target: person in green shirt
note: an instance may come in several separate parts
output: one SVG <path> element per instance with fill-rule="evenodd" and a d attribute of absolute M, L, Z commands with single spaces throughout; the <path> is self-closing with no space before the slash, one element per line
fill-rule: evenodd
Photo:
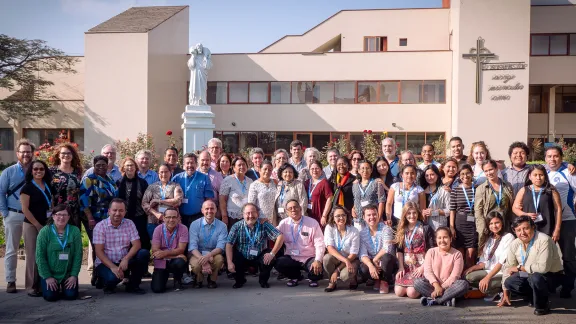
<path fill-rule="evenodd" d="M 78 227 L 69 225 L 70 217 L 70 212 L 66 204 L 60 204 L 53 208 L 52 213 L 52 217 L 48 219 L 47 224 L 40 231 L 37 238 L 36 255 L 36 261 L 41 281 L 42 293 L 45 300 L 50 301 L 55 301 L 61 298 L 68 300 L 75 300 L 78 296 L 78 275 L 81 268 L 82 258 L 82 240 L 80 231 Z"/>

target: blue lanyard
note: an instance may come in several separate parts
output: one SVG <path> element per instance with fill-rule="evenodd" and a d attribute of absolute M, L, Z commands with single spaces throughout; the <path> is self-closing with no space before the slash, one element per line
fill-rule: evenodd
<path fill-rule="evenodd" d="M 211 225 L 212 227 L 209 233 L 209 235 L 206 235 L 205 226 L 204 222 L 202 222 L 201 225 L 201 231 L 203 234 L 204 239 L 203 239 L 205 247 L 208 245 L 215 231 L 215 227 L 216 227 L 214 223 Z"/>
<path fill-rule="evenodd" d="M 527 248 L 525 254 L 522 245 L 520 246 L 521 252 L 521 256 L 522 266 L 524 266 L 529 253 L 531 248 L 533 245 L 537 234 L 535 232 L 534 235 L 529 244 Z"/>
<path fill-rule="evenodd" d="M 161 199 L 164 200 L 166 199 L 166 189 L 165 189 L 161 186 L 163 185 L 161 183 L 160 186 Z M 168 184 L 166 184 L 166 187 L 167 189 Z"/>
<path fill-rule="evenodd" d="M 418 221 L 409 239 L 407 240 L 405 236 L 405 247 L 408 249 L 412 247 L 412 244 L 413 238 L 418 229 L 420 225 L 420 221 Z"/>
<path fill-rule="evenodd" d="M 250 243 L 251 248 L 252 247 L 256 247 L 256 241 L 259 235 L 260 224 L 257 220 L 256 222 L 254 234 L 253 236 L 250 235 L 250 231 L 248 229 L 248 225 L 246 224 L 244 228 L 245 228 L 246 235 Z"/>
<path fill-rule="evenodd" d="M 376 238 L 376 244 L 373 240 L 371 236 L 369 239 L 370 243 L 373 251 L 374 251 L 374 254 L 377 254 L 379 250 L 382 233 L 382 228 L 383 224 L 379 223 L 377 231 L 375 234 Z M 369 235 L 371 234 L 369 233 L 368 233 Z"/>
<path fill-rule="evenodd" d="M 472 187 L 471 187 L 473 195 L 472 194 L 472 198 L 473 199 L 469 200 L 465 187 L 464 189 L 464 185 L 463 183 L 461 187 L 464 193 L 467 204 L 471 212 L 475 208 L 473 208 L 475 197 L 475 190 L 473 184 Z"/>
<path fill-rule="evenodd" d="M 406 192 L 404 182 L 402 184 L 402 206 L 404 206 L 409 198 L 410 198 L 410 195 L 416 186 L 416 184 L 413 184 L 411 189 L 407 192 L 409 193 L 407 195 Z"/>
<path fill-rule="evenodd" d="M 497 195 L 496 192 L 493 187 L 489 184 L 490 188 L 492 189 L 492 193 L 494 194 L 496 201 L 497 206 L 501 206 L 500 205 L 502 198 L 502 187 L 503 185 L 500 181 L 500 185 L 499 190 Z"/>
<path fill-rule="evenodd" d="M 346 226 L 346 232 L 343 238 L 341 238 L 340 233 L 337 227 L 335 227 L 336 232 L 337 236 L 337 250 L 340 252 L 342 249 L 344 241 L 345 238 L 348 230 L 348 226 Z"/>
<path fill-rule="evenodd" d="M 374 179 L 371 179 L 366 187 L 366 189 L 362 189 L 362 186 L 361 181 L 357 184 L 359 184 L 359 188 L 361 192 L 361 198 L 364 198 L 366 195 L 366 191 L 367 193 L 368 189 L 370 186 L 374 181 Z"/>
<path fill-rule="evenodd" d="M 59 243 L 62 248 L 62 251 L 64 251 L 67 243 L 68 238 L 69 226 L 67 223 L 66 227 L 65 236 L 65 240 L 62 242 L 55 229 L 55 227 L 53 224 L 51 227 L 52 231 L 55 235 Z"/>
<path fill-rule="evenodd" d="M 436 191 L 433 193 L 431 193 L 430 204 L 429 202 L 429 207 L 433 206 L 439 198 L 439 188 L 436 188 Z"/>
<path fill-rule="evenodd" d="M 294 224 L 292 224 L 291 227 L 291 232 L 293 240 L 293 244 L 296 244 L 297 242 L 297 236 L 294 235 Z M 298 226 L 297 233 L 297 235 L 299 235 L 302 229 L 303 225 L 303 215 Z"/>
<path fill-rule="evenodd" d="M 283 204 L 284 198 L 284 193 L 285 195 L 284 188 L 285 190 L 285 185 L 283 182 L 281 189 L 281 191 L 279 197 L 280 203 Z"/>
<path fill-rule="evenodd" d="M 533 200 L 535 208 L 535 211 L 538 212 L 539 204 L 542 193 L 544 191 L 542 187 L 539 191 L 538 197 L 537 199 L 535 193 L 535 189 L 534 185 L 532 185 L 531 188 Z"/>
<path fill-rule="evenodd" d="M 51 206 L 51 198 L 49 198 L 45 191 L 48 187 L 45 182 L 43 183 L 45 188 L 45 190 L 42 190 L 39 186 L 35 181 L 32 181 L 32 184 L 41 191 L 45 198 L 49 209 Z"/>
<path fill-rule="evenodd" d="M 257 181 L 259 178 L 260 178 L 257 171 L 253 168 L 252 169 L 256 178 Z"/>
<path fill-rule="evenodd" d="M 166 246 L 170 251 L 172 248 L 172 244 L 177 234 L 178 228 L 178 224 L 176 227 L 170 238 L 170 241 L 168 241 L 167 234 L 167 229 L 165 224 L 163 224 L 163 234 L 166 245 Z"/>
<path fill-rule="evenodd" d="M 188 177 L 189 176 L 185 175 L 185 184 L 186 190 L 184 194 L 186 198 L 186 196 L 188 191 L 192 185 L 197 174 L 197 172 L 195 172 L 190 181 L 190 184 L 188 184 Z"/>
<path fill-rule="evenodd" d="M 308 191 L 308 198 L 310 202 L 312 198 L 312 194 L 316 188 L 318 184 L 318 183 L 312 187 L 313 181 L 313 179 L 310 179 Z"/>
<path fill-rule="evenodd" d="M 237 181 L 240 187 L 241 187 L 242 193 L 244 195 L 246 195 L 246 178 L 241 182 L 235 174 L 234 177 Z"/>

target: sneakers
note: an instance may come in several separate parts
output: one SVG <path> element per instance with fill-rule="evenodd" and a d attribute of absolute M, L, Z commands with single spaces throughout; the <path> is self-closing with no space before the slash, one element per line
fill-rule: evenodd
<path fill-rule="evenodd" d="M 192 278 L 186 273 L 184 273 L 182 279 L 182 283 L 186 285 L 191 284 L 193 282 L 193 278 Z"/>
<path fill-rule="evenodd" d="M 388 294 L 389 292 L 389 284 L 385 280 L 381 280 L 380 282 L 379 293 L 382 294 Z"/>
<path fill-rule="evenodd" d="M 489 302 L 493 302 L 501 300 L 503 293 L 502 292 L 492 295 L 486 295 L 486 297 L 484 297 L 484 301 Z"/>
<path fill-rule="evenodd" d="M 17 292 L 17 288 L 16 287 L 15 282 L 9 282 L 7 285 L 6 292 L 9 293 L 15 293 Z"/>
<path fill-rule="evenodd" d="M 445 302 L 444 305 L 444 306 L 451 307 L 455 307 L 456 305 L 456 298 L 452 298 L 451 300 Z"/>
<path fill-rule="evenodd" d="M 426 306 L 429 307 L 437 304 L 435 300 L 431 298 L 427 297 L 421 297 L 420 302 L 422 306 Z"/>

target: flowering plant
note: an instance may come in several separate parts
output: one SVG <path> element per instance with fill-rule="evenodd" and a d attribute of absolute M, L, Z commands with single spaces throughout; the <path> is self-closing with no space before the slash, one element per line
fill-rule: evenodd
<path fill-rule="evenodd" d="M 93 162 L 94 152 L 93 150 L 87 154 L 78 150 L 78 143 L 70 142 L 65 134 L 66 133 L 63 129 L 60 134 L 59 138 L 54 140 L 54 145 L 52 145 L 48 142 L 44 143 L 38 147 L 34 154 L 37 160 L 42 160 L 50 166 L 52 166 L 54 162 L 53 157 L 54 151 L 60 144 L 65 143 L 70 143 L 77 150 L 81 160 L 82 165 L 85 170 L 91 167 Z"/>
<path fill-rule="evenodd" d="M 150 163 L 151 168 L 155 169 L 157 168 L 158 160 L 152 135 L 141 133 L 140 132 L 137 136 L 135 141 L 131 141 L 128 137 L 125 141 L 119 140 L 114 143 L 117 149 L 117 160 L 118 162 L 127 157 L 131 157 L 135 158 L 138 151 L 143 150 L 148 150 L 152 152 L 152 159 Z"/>

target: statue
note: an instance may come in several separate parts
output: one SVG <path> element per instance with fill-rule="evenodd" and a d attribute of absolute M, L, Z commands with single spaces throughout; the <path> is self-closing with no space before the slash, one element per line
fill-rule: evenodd
<path fill-rule="evenodd" d="M 207 105 L 207 71 L 212 67 L 211 54 L 208 48 L 203 47 L 200 43 L 195 46 L 190 48 L 190 52 L 191 56 L 187 63 L 188 67 L 191 71 L 189 90 L 189 105 L 196 106 L 200 106 Z"/>

